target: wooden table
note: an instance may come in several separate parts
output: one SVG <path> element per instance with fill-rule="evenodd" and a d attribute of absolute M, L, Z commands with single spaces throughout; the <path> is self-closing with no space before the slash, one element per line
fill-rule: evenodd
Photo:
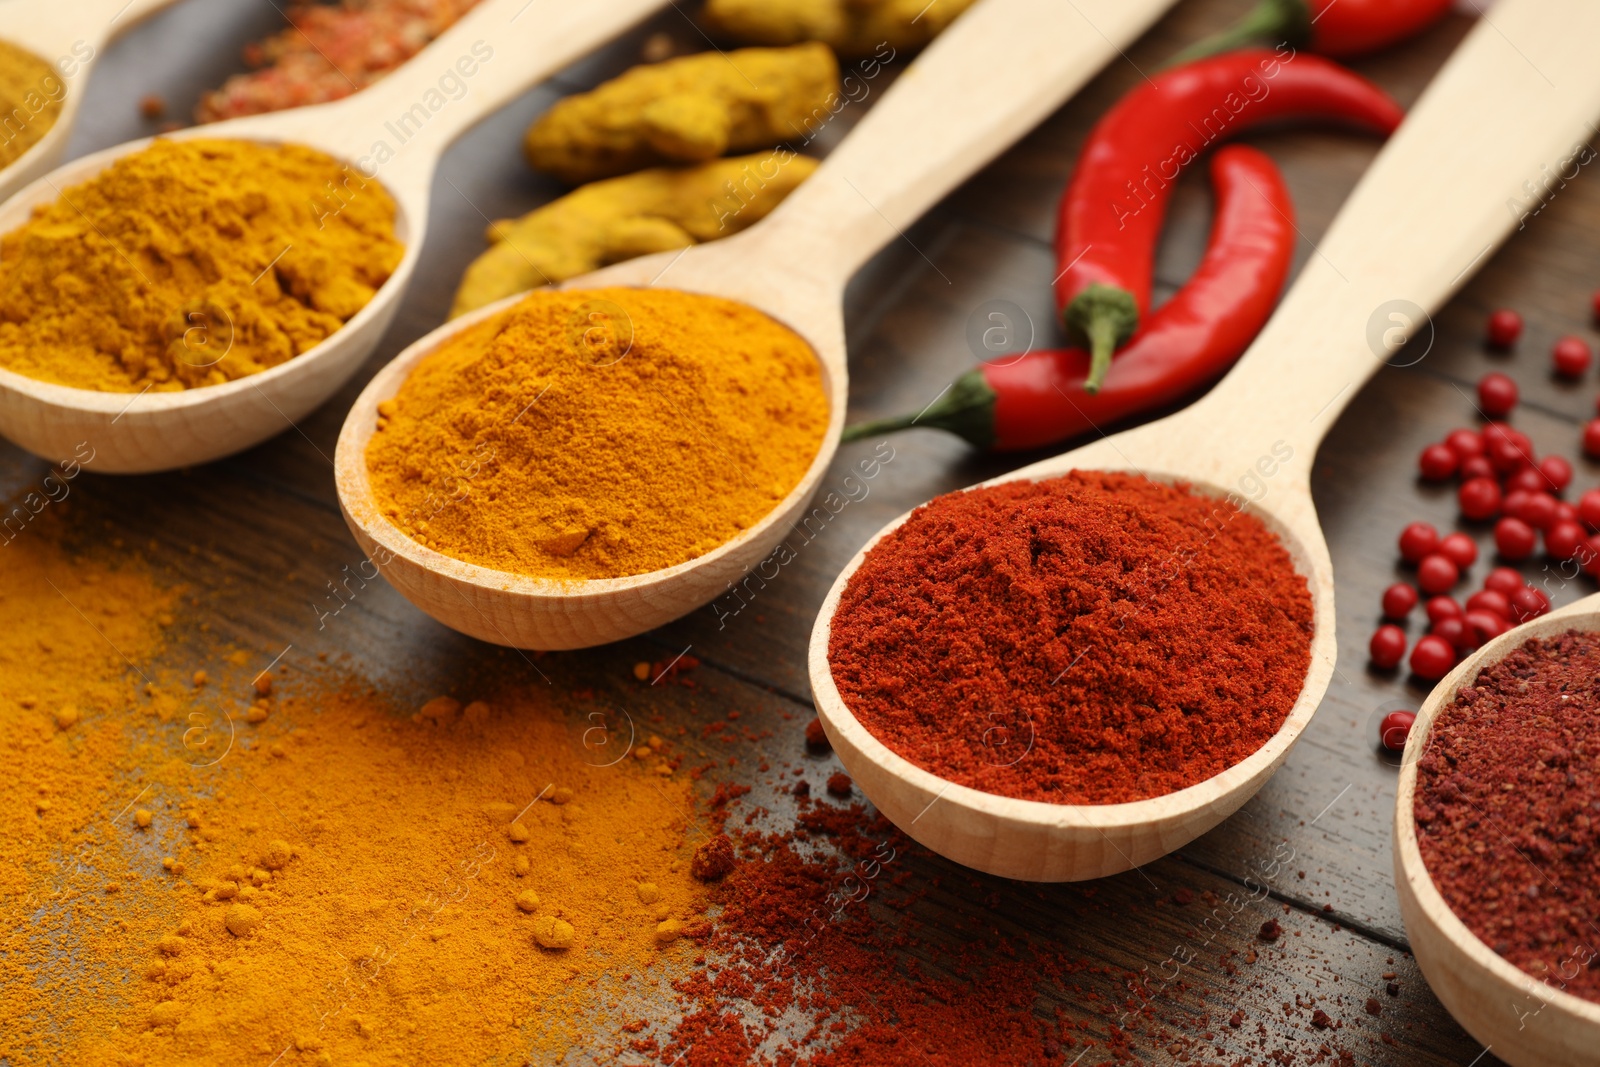
<path fill-rule="evenodd" d="M 1391 881 L 1390 832 L 1396 768 L 1375 750 L 1376 720 L 1388 709 L 1416 706 L 1425 690 L 1365 664 L 1382 588 L 1400 577 L 1394 538 L 1407 520 L 1455 524 L 1453 491 L 1415 483 L 1415 456 L 1422 446 L 1473 420 L 1472 382 L 1496 366 L 1517 376 L 1526 399 L 1515 420 L 1543 450 L 1576 457 L 1579 425 L 1593 413 L 1594 386 L 1555 383 L 1548 375 L 1548 347 L 1566 332 L 1592 338 L 1589 295 L 1600 281 L 1600 244 L 1569 239 L 1600 214 L 1600 186 L 1581 179 L 1566 185 L 1436 318 L 1433 345 L 1415 367 L 1383 370 L 1350 406 L 1318 455 L 1313 485 L 1337 572 L 1341 656 L 1320 714 L 1283 769 L 1241 813 L 1175 856 L 1100 883 L 1039 888 L 980 878 L 981 895 L 931 888 L 926 906 L 1030 940 L 1036 948 L 1152 976 L 1147 1002 L 1105 977 L 1105 999 L 1140 1011 L 1130 1044 L 1144 1062 L 1314 1062 L 1329 1034 L 1311 1027 L 1317 1007 L 1342 1024 L 1337 1043 L 1370 1064 L 1496 1064 L 1442 1011 L 1409 958 Z M 150 478 L 86 477 L 74 484 L 80 502 L 112 520 L 129 543 L 154 542 L 156 564 L 224 608 L 209 624 L 225 638 L 303 663 L 323 653 L 383 680 L 414 686 L 420 700 L 512 655 L 443 630 L 382 583 L 367 585 L 333 617 L 329 584 L 361 559 L 338 513 L 328 459 L 344 413 L 371 372 L 443 318 L 460 271 L 481 250 L 484 221 L 526 211 L 557 194 L 557 186 L 525 169 L 517 144 L 523 126 L 561 94 L 586 87 L 634 62 L 648 32 L 664 31 L 691 49 L 702 43 L 682 15 L 672 12 L 523 98 L 469 134 L 444 160 L 423 262 L 397 323 L 357 380 L 321 409 L 264 446 L 200 469 Z M 869 264 L 848 292 L 853 418 L 919 409 L 974 359 L 965 339 L 968 319 L 986 301 L 1007 299 L 1025 310 L 1049 344 L 1054 203 L 1086 130 L 1102 111 L 1178 46 L 1236 17 L 1249 0 L 1187 0 L 1073 101 Z M 692 700 L 703 714 L 735 709 L 778 759 L 801 760 L 801 726 L 812 716 L 803 656 L 815 611 L 836 571 L 882 522 L 937 493 L 973 483 L 1019 462 L 975 456 L 962 442 L 930 431 L 894 437 L 895 454 L 863 499 L 848 505 L 736 616 L 706 609 L 634 642 L 541 660 L 558 685 L 600 686 L 671 711 Z M 73 156 L 154 131 L 135 103 L 152 91 L 186 115 L 200 91 L 236 68 L 239 46 L 282 23 L 274 4 L 188 0 L 119 41 L 98 71 L 71 150 Z M 1301 263 L 1378 146 L 1369 138 L 1346 133 L 1297 131 L 1251 137 L 1284 167 L 1299 213 Z M 1408 104 L 1469 25 L 1460 17 L 1359 68 Z M 1157 268 L 1163 296 L 1196 264 L 1209 221 L 1209 191 L 1196 174 L 1179 187 Z M 633 662 L 669 659 L 686 650 L 703 662 L 695 692 L 627 689 Z M 1490 308 L 1517 307 L 1529 323 L 1516 357 L 1487 353 L 1480 338 Z M 19 491 L 39 481 L 45 463 L 0 445 L 0 491 Z M 1271 887 L 1271 897 L 1206 926 L 1212 897 L 1243 896 L 1246 877 Z M 823 486 L 834 486 L 871 445 L 844 446 Z M 932 857 L 906 860 L 916 879 L 930 884 L 950 866 Z M 1589 591 L 1588 579 L 1564 583 L 1549 571 L 1557 605 Z M 1104 1007 L 1067 999 L 1068 1016 L 1104 1020 Z M 1211 1039 L 1170 1026 L 1209 1013 Z M 1268 946 L 1256 934 L 1269 917 L 1282 922 L 1286 936 Z M 1596 482 L 1595 464 L 1578 461 L 1578 491 Z M 1253 1026 L 1231 1031 L 1225 1020 L 1239 1006 Z M 822 140 L 824 147 L 852 121 L 853 104 Z M 814 757 L 807 772 L 820 782 L 832 761 Z M 1474 586 L 1492 563 L 1483 558 L 1470 572 Z M 1399 997 L 1385 993 L 1388 971 L 1398 976 Z M 1542 562 L 1522 569 L 1542 581 Z"/>

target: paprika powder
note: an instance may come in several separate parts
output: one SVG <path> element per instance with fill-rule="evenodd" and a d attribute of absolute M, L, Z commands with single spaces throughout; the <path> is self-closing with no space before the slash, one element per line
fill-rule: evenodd
<path fill-rule="evenodd" d="M 1594 682 L 1600 674 L 1600 634 L 1571 631 L 1526 643 L 1486 668 L 1437 714 L 1420 761 L 1413 809 L 1421 856 L 1432 880 L 1450 908 L 1484 944 L 1528 974 L 1588 1000 L 1600 1001 L 1600 971 L 1595 970 L 1596 938 L 1592 918 L 1600 908 L 1600 882 L 1592 860 L 1598 834 L 1590 819 L 1600 785 L 1593 758 L 1600 747 L 1600 698 Z"/>
<path fill-rule="evenodd" d="M 1121 472 L 1076 471 L 1046 481 L 1005 483 L 935 498 L 872 548 L 847 585 L 833 619 L 828 658 L 838 690 L 860 722 L 892 750 L 924 769 L 965 786 L 1020 799 L 1069 804 L 1121 803 L 1159 796 L 1199 783 L 1248 757 L 1278 731 L 1298 697 L 1309 667 L 1313 614 L 1308 586 L 1275 536 L 1253 515 L 1195 492 Z"/>

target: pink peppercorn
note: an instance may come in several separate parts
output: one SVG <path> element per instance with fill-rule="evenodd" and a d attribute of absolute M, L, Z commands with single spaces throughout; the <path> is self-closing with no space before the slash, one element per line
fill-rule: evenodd
<path fill-rule="evenodd" d="M 1416 563 L 1437 549 L 1441 538 L 1436 529 L 1430 524 L 1422 522 L 1414 522 L 1407 525 L 1402 531 L 1399 538 L 1399 550 L 1402 558 L 1407 562 Z"/>
<path fill-rule="evenodd" d="M 1379 627 L 1370 640 L 1369 645 L 1369 657 L 1374 667 L 1387 670 L 1396 667 L 1404 657 L 1407 646 L 1407 640 L 1403 631 L 1396 625 L 1386 624 Z"/>
<path fill-rule="evenodd" d="M 1382 597 L 1382 608 L 1384 616 L 1393 619 L 1404 619 L 1418 603 L 1418 592 L 1408 583 L 1395 583 L 1386 589 Z"/>
<path fill-rule="evenodd" d="M 1512 346 L 1519 337 L 1523 327 L 1522 317 L 1516 312 L 1508 309 L 1498 309 L 1490 315 L 1487 324 L 1487 341 L 1490 346 L 1497 349 L 1506 349 Z"/>
<path fill-rule="evenodd" d="M 1422 559 L 1418 565 L 1418 585 L 1425 592 L 1432 594 L 1445 593 L 1454 586 L 1459 579 L 1459 568 L 1453 560 L 1441 553 L 1435 552 Z"/>
<path fill-rule="evenodd" d="M 1431 623 L 1437 623 L 1450 618 L 1459 618 L 1463 613 L 1461 606 L 1451 597 L 1447 595 L 1438 595 L 1429 598 L 1425 606 L 1426 613 Z"/>
<path fill-rule="evenodd" d="M 1417 716 L 1409 711 L 1393 711 L 1384 716 L 1380 723 L 1380 743 L 1386 750 L 1398 752 L 1403 750 Z"/>
<path fill-rule="evenodd" d="M 1481 378 L 1477 386 L 1479 407 L 1485 415 L 1491 418 L 1502 418 L 1510 413 L 1515 407 L 1519 398 L 1519 390 L 1514 380 L 1500 372 L 1490 372 Z"/>
<path fill-rule="evenodd" d="M 1447 557 L 1461 569 L 1469 567 L 1477 560 L 1478 552 L 1476 544 L 1470 536 L 1460 532 L 1456 532 L 1446 536 L 1441 540 L 1438 551 Z"/>

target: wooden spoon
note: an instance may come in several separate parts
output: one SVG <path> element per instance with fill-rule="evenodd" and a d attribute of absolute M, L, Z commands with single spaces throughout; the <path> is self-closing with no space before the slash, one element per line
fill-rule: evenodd
<path fill-rule="evenodd" d="M 1555 636 L 1571 630 L 1600 632 L 1600 595 L 1596 593 L 1495 638 L 1457 666 L 1432 692 L 1421 707 L 1407 743 L 1397 789 L 1394 840 L 1395 883 L 1410 947 L 1431 989 L 1462 1027 L 1512 1067 L 1543 1067 L 1552 1063 L 1570 1067 L 1600 1067 L 1600 1004 L 1560 990 L 1530 975 L 1489 949 L 1449 908 L 1426 869 L 1419 848 L 1414 819 L 1417 764 L 1427 749 L 1436 715 L 1485 669 L 1530 639 Z"/>
<path fill-rule="evenodd" d="M 65 91 L 55 123 L 40 140 L 10 165 L 0 170 L 0 202 L 54 167 L 63 154 L 71 134 L 93 66 L 111 40 L 135 26 L 141 20 L 169 5 L 174 0 L 74 0 L 70 4 L 54 0 L 9 0 L 0 7 L 0 40 L 26 49 L 51 66 Z M 51 95 L 48 85 L 39 87 L 42 94 Z"/>
<path fill-rule="evenodd" d="M 354 536 L 392 584 L 422 610 L 457 630 L 499 644 L 542 649 L 577 648 L 618 640 L 654 628 L 707 603 L 769 554 L 804 510 L 834 455 L 844 416 L 847 380 L 841 302 L 843 287 L 859 265 L 949 191 L 1035 125 L 1164 11 L 1173 0 L 982 0 L 952 25 L 903 73 L 820 168 L 768 218 L 736 236 L 687 250 L 633 260 L 568 282 L 569 289 L 608 285 L 661 286 L 728 297 L 748 303 L 792 327 L 817 350 L 831 406 L 830 424 L 821 448 L 801 482 L 762 521 L 705 555 L 662 571 L 615 579 L 559 583 L 471 565 L 418 545 L 386 519 L 371 493 L 363 452 L 375 427 L 377 404 L 395 394 L 417 363 L 458 332 L 516 302 L 515 296 L 462 317 L 413 344 L 373 379 L 352 409 L 341 434 L 335 461 L 341 505 Z"/>
<path fill-rule="evenodd" d="M 485 0 L 418 55 L 377 84 L 340 101 L 191 128 L 171 135 L 174 139 L 223 138 L 313 146 L 352 164 L 352 170 L 374 176 L 397 201 L 396 233 L 407 247 L 399 266 L 366 307 L 322 344 L 270 370 L 222 384 L 173 392 L 109 393 L 60 386 L 0 369 L 0 434 L 45 459 L 58 460 L 86 441 L 94 448 L 94 471 L 147 472 L 192 465 L 236 452 L 285 430 L 335 392 L 368 356 L 395 315 L 422 250 L 434 170 L 443 151 L 459 134 L 525 90 L 659 8 L 666 0 Z M 68 186 L 86 180 L 123 155 L 149 145 L 144 138 L 75 160 L 37 181 L 0 206 L 0 234 L 18 228 L 36 205 L 54 201 Z"/>
<path fill-rule="evenodd" d="M 1184 481 L 1219 497 L 1233 492 L 1280 537 L 1310 586 L 1315 612 L 1311 665 L 1301 694 L 1281 728 L 1258 752 L 1210 780 L 1162 797 L 1115 805 L 1058 805 L 1012 799 L 956 785 L 896 755 L 857 721 L 835 687 L 828 661 L 831 620 L 842 592 L 872 543 L 848 563 L 822 606 L 810 647 L 810 676 L 820 718 L 843 763 L 868 797 L 900 827 L 928 847 L 963 864 L 1010 878 L 1051 881 L 1093 878 L 1129 869 L 1176 849 L 1222 821 L 1261 787 L 1309 722 L 1330 680 L 1336 652 L 1332 568 L 1312 501 L 1309 478 L 1318 443 L 1343 408 L 1388 354 L 1385 344 L 1422 331 L 1394 360 L 1409 363 L 1424 357 L 1433 333 L 1425 312 L 1443 302 L 1519 221 L 1506 204 L 1521 202 L 1524 181 L 1541 181 L 1541 163 L 1555 169 L 1590 135 L 1600 110 L 1600 72 L 1585 44 L 1600 27 L 1600 6 L 1584 0 L 1502 0 L 1458 48 L 1359 183 L 1273 318 L 1230 375 L 1202 400 L 1177 414 L 985 482 L 1042 479 L 1076 469 L 1132 471 L 1166 482 Z"/>

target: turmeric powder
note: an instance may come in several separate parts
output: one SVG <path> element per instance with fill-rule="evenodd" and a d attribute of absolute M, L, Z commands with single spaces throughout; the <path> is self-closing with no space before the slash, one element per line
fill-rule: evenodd
<path fill-rule="evenodd" d="M 639 66 L 589 92 L 569 96 L 557 102 L 527 129 L 524 151 L 531 165 L 573 185 L 661 164 L 703 162 L 733 151 L 747 151 L 806 136 L 808 121 L 825 114 L 839 87 L 839 70 L 831 50 L 817 43 L 787 48 L 705 53 Z"/>
<path fill-rule="evenodd" d="M 701 18 L 713 35 L 741 44 L 779 46 L 814 40 L 829 44 L 841 57 L 854 58 L 875 54 L 884 47 L 897 51 L 914 50 L 927 44 L 975 1 L 971 0 L 768 0 L 708 0 Z"/>
<path fill-rule="evenodd" d="M 392 399 L 384 402 L 366 456 L 373 492 L 388 517 L 411 538 L 446 555 L 494 569 L 563 580 L 612 578 L 659 570 L 701 556 L 762 519 L 798 484 L 818 452 L 829 416 L 816 355 L 801 337 L 744 303 L 669 289 L 534 291 L 526 299 L 453 337 L 419 363 Z"/>
<path fill-rule="evenodd" d="M 53 126 L 60 113 L 66 87 L 49 63 L 31 52 L 0 39 L 0 169 L 10 166 L 37 143 Z"/>
<path fill-rule="evenodd" d="M 518 219 L 493 223 L 486 234 L 492 246 L 467 267 L 450 313 L 456 316 L 514 294 L 547 284 L 556 284 L 614 262 L 706 242 L 738 232 L 769 214 L 795 187 L 814 172 L 817 161 L 782 149 L 682 168 L 658 168 L 591 183 Z"/>
<path fill-rule="evenodd" d="M 364 307 L 397 266 L 404 249 L 394 235 L 395 203 L 377 182 L 308 147 L 210 139 L 158 140 L 36 209 L 29 222 L 0 238 L 0 366 L 34 378 L 84 389 L 111 391 L 175 390 L 226 382 L 277 366 L 322 342 Z"/>
<path fill-rule="evenodd" d="M 592 699 L 512 678 L 486 683 L 488 700 L 432 699 L 422 706 L 337 676 L 308 675 L 260 694 L 250 678 L 270 652 L 241 656 L 174 629 L 173 598 L 137 560 L 75 555 L 59 546 L 68 525 L 46 511 L 0 551 L 0 606 L 29 625 L 0 628 L 0 856 L 0 1061 L 16 1067 L 266 1062 L 404 1064 L 555 1061 L 586 1042 L 590 1025 L 612 1040 L 608 1005 L 629 986 L 686 973 L 698 948 L 660 931 L 705 929 L 706 889 L 688 871 L 699 838 L 693 784 L 673 744 L 653 735 L 634 739 L 628 760 L 593 751 Z M 268 707 L 271 715 L 247 721 L 236 707 Z M 207 683 L 196 687 L 194 655 L 204 657 Z M 203 619 L 216 605 L 200 599 L 193 614 Z"/>

